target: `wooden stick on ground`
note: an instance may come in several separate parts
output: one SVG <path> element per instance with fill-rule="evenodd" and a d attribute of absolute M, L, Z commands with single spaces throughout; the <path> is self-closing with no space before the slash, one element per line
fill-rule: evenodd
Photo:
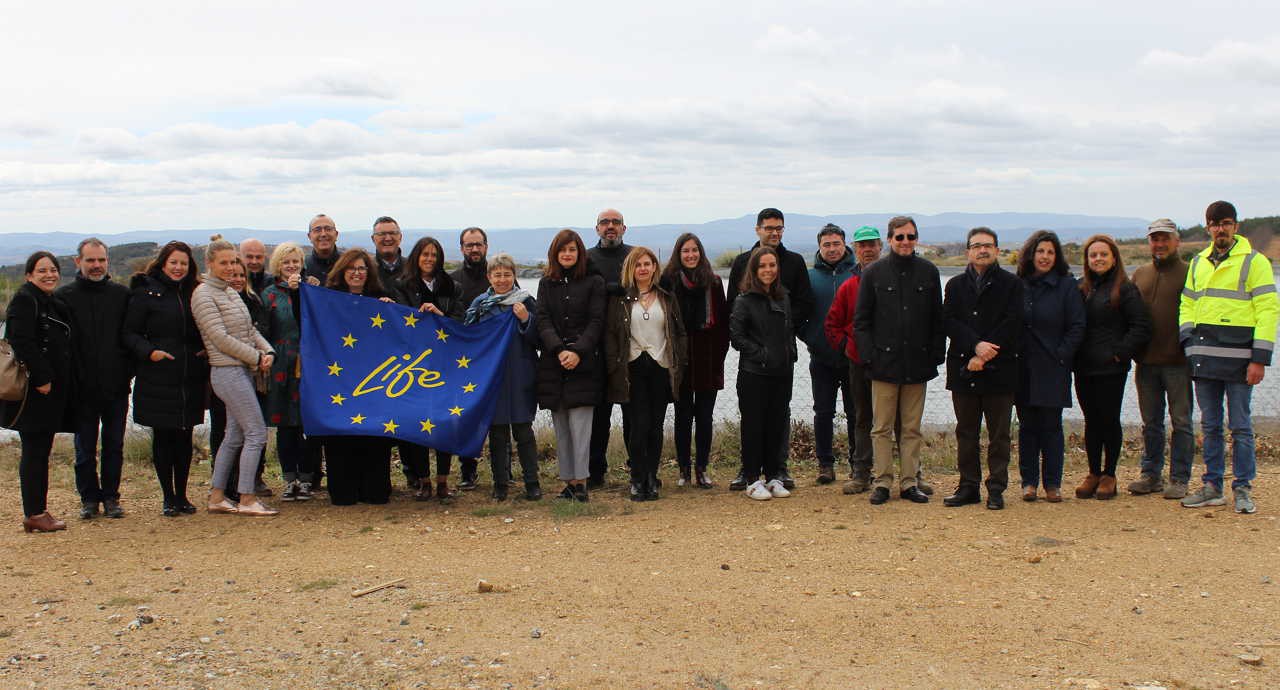
<path fill-rule="evenodd" d="M 397 578 L 397 579 L 367 588 L 353 591 L 350 595 L 354 598 L 357 598 L 391 587 L 404 582 L 405 578 Z"/>

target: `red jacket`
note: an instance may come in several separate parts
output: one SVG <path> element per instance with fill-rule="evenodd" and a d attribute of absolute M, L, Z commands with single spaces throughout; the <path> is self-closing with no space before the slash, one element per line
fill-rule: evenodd
<path fill-rule="evenodd" d="M 853 334 L 853 318 L 856 307 L 860 280 L 860 276 L 852 275 L 838 289 L 825 319 L 824 326 L 825 335 L 832 348 L 839 350 L 843 349 L 846 356 L 852 362 L 861 363 Z"/>

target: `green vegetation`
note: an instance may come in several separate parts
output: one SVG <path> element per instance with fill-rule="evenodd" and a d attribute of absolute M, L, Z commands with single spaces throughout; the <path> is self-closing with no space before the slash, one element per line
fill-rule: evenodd
<path fill-rule="evenodd" d="M 338 580 L 332 579 L 320 579 L 302 584 L 295 589 L 300 592 L 304 592 L 329 589 L 334 587 L 339 584 Z"/>
<path fill-rule="evenodd" d="M 610 509 L 608 505 L 599 502 L 591 503 L 583 503 L 560 499 L 552 499 L 550 503 L 550 511 L 553 518 L 557 520 L 566 520 L 585 517 L 597 517 L 608 513 Z"/>

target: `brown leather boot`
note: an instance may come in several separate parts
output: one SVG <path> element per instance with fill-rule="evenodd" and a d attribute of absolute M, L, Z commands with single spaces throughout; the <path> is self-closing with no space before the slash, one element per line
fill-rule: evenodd
<path fill-rule="evenodd" d="M 1100 475 L 1090 473 L 1075 490 L 1076 497 L 1084 499 L 1093 498 L 1102 479 Z"/>
<path fill-rule="evenodd" d="M 1051 503 L 1058 503 L 1062 502 L 1062 496 L 1059 488 L 1045 488 L 1045 501 Z"/>
<path fill-rule="evenodd" d="M 40 514 L 28 517 L 23 520 L 23 525 L 24 531 L 28 533 L 35 532 L 52 532 L 66 529 L 66 523 L 53 517 L 47 511 Z"/>
<path fill-rule="evenodd" d="M 1115 476 L 1103 475 L 1098 483 L 1095 495 L 1095 499 L 1104 500 L 1113 499 L 1117 493 L 1117 484 Z"/>

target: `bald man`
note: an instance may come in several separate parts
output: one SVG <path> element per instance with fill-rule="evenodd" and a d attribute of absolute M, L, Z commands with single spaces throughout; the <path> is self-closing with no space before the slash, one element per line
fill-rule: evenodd
<path fill-rule="evenodd" d="M 595 228 L 599 238 L 598 244 L 588 250 L 588 271 L 603 276 L 609 296 L 625 294 L 620 284 L 622 264 L 627 255 L 633 248 L 622 241 L 627 228 L 622 215 L 617 209 L 608 208 L 598 214 Z M 603 488 L 608 467 L 606 455 L 610 435 L 613 403 L 603 402 L 594 410 L 591 438 L 588 489 Z M 623 424 L 623 437 L 627 432 L 627 421 L 624 415 Z M 606 381 L 602 380 L 600 384 L 603 390 Z"/>
<path fill-rule="evenodd" d="M 265 245 L 258 239 L 250 238 L 242 241 L 239 246 L 239 254 L 247 269 L 249 283 L 254 293 L 260 293 L 270 281 L 266 273 L 266 266 L 267 258 Z"/>

